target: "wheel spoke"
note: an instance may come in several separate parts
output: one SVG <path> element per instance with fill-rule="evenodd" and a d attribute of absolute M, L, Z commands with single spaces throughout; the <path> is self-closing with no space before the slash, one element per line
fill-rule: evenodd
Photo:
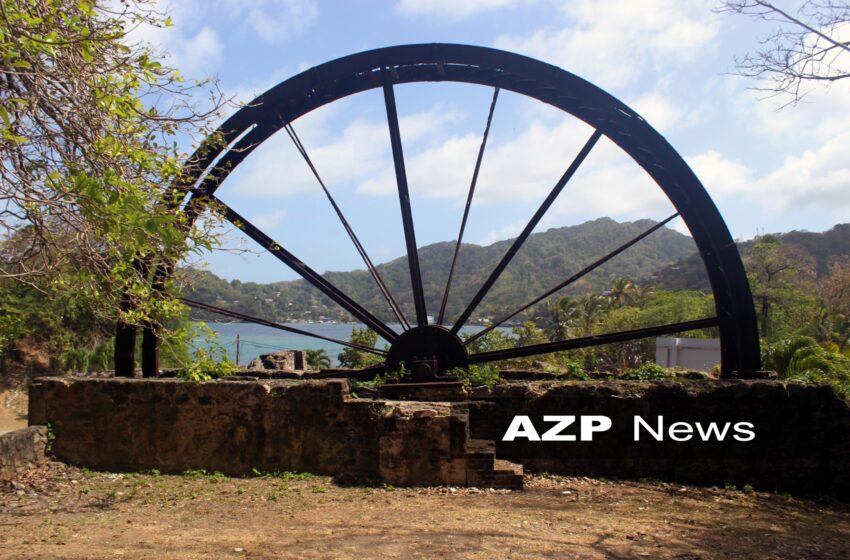
<path fill-rule="evenodd" d="M 440 309 L 437 321 L 437 325 L 443 325 L 450 289 L 457 260 L 470 210 L 473 197 L 491 125 L 494 112 L 500 89 L 495 87 L 487 119 L 472 178 L 456 244 Z"/>
<path fill-rule="evenodd" d="M 383 356 L 387 352 L 370 347 L 321 335 L 268 320 L 251 316 L 223 308 L 184 298 L 179 299 L 187 305 L 194 308 L 208 311 L 243 321 L 266 326 L 272 328 L 308 337 L 320 339 L 363 351 Z"/>
<path fill-rule="evenodd" d="M 464 343 L 467 345 L 524 311 L 562 289 L 568 286 L 594 270 L 609 260 L 632 246 L 679 216 L 678 212 L 656 224 L 650 228 L 586 267 L 517 310 L 493 323 L 486 328 L 467 339 Z"/>
<path fill-rule="evenodd" d="M 396 105 L 392 84 L 388 70 L 383 70 L 383 87 L 395 172 L 396 177 L 410 273 L 417 322 L 419 326 L 427 325 L 427 314 L 417 249 L 407 180 Z"/>
<path fill-rule="evenodd" d="M 226 219 L 308 282 L 342 307 L 363 323 L 370 327 L 386 340 L 392 343 L 399 336 L 392 329 L 370 313 L 327 280 L 273 240 L 230 207 L 217 198 L 211 195 L 204 195 L 212 203 L 211 208 L 215 211 L 221 212 Z"/>
<path fill-rule="evenodd" d="M 461 329 L 477 306 L 489 291 L 524 243 L 545 213 L 552 204 L 568 182 L 573 176 L 603 133 L 596 129 L 574 160 L 533 216 L 528 224 L 515 240 L 504 256 L 461 315 L 453 325 L 451 330 L 455 335 Z"/>
<path fill-rule="evenodd" d="M 404 329 L 410 329 L 409 324 L 402 312 L 361 243 L 319 174 L 291 123 L 284 126 L 289 136 L 316 178 L 359 254 L 363 260 L 369 272 L 397 319 Z"/>
<path fill-rule="evenodd" d="M 712 317 L 697 320 L 605 334 L 526 346 L 473 354 L 469 356 L 469 363 L 474 364 L 544 354 L 561 351 L 601 345 L 674 333 L 707 328 L 718 326 L 725 320 L 718 317 Z"/>

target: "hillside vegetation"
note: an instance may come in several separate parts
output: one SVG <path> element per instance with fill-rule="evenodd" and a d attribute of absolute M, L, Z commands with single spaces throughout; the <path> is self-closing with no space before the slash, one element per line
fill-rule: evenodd
<path fill-rule="evenodd" d="M 831 229 L 822 233 L 816 233 L 804 231 L 794 231 L 763 236 L 773 238 L 785 246 L 794 247 L 808 256 L 802 266 L 811 267 L 816 276 L 821 277 L 828 274 L 831 263 L 837 258 L 850 258 L 850 224 L 838 224 Z M 709 291 L 710 287 L 701 258 L 697 251 L 675 263 L 662 269 L 651 279 L 650 283 L 660 288 L 671 290 L 690 290 Z M 756 240 L 738 242 L 738 248 L 745 260 L 753 253 Z"/>
<path fill-rule="evenodd" d="M 481 320 L 513 310 L 652 226 L 655 222 L 648 220 L 619 223 L 609 218 L 602 218 L 579 225 L 553 229 L 532 235 L 477 310 L 473 317 Z M 192 276 L 187 297 L 258 316 L 280 320 L 331 318 L 348 319 L 347 314 L 316 290 L 301 280 L 261 284 L 236 280 L 228 282 L 206 271 L 188 271 Z M 565 294 L 579 294 L 604 291 L 615 277 L 644 279 L 693 253 L 696 249 L 690 237 L 667 228 L 662 228 L 567 289 Z M 461 249 L 447 312 L 449 318 L 458 315 L 511 244 L 511 239 L 486 246 L 464 244 Z M 438 313 L 455 242 L 442 242 L 419 248 L 419 258 L 423 276 L 427 308 L 432 316 Z M 394 319 L 367 270 L 347 272 L 326 272 L 325 277 L 382 319 L 389 321 Z M 377 266 L 382 277 L 408 317 L 414 316 L 406 256 Z M 198 313 L 194 318 L 215 319 L 212 315 Z"/>

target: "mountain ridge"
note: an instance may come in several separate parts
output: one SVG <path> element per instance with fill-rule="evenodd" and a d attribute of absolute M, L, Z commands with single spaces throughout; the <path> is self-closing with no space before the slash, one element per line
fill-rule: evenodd
<path fill-rule="evenodd" d="M 575 225 L 555 228 L 531 235 L 473 315 L 478 320 L 511 311 L 539 295 L 577 271 L 653 226 L 657 223 L 647 219 L 621 223 L 605 217 Z M 302 280 L 283 281 L 264 284 L 235 280 L 228 282 L 209 272 L 193 270 L 185 297 L 277 321 L 327 318 L 346 320 L 351 318 L 329 299 Z M 663 227 L 570 287 L 569 294 L 604 290 L 615 276 L 643 279 L 685 258 L 696 250 L 689 236 Z M 485 246 L 469 243 L 462 244 L 450 294 L 447 317 L 457 316 L 513 242 L 510 238 Z M 443 241 L 420 247 L 418 251 L 428 312 L 434 316 L 438 315 L 455 241 Z M 323 276 L 382 320 L 395 321 L 393 316 L 367 270 L 325 272 Z M 407 258 L 403 256 L 375 266 L 409 321 L 414 317 Z M 215 316 L 193 312 L 193 318 L 209 320 Z"/>
<path fill-rule="evenodd" d="M 783 245 L 795 245 L 802 248 L 813 257 L 816 275 L 821 276 L 826 274 L 832 259 L 839 257 L 850 257 L 850 223 L 838 224 L 823 232 L 811 232 L 803 230 L 794 230 L 783 233 L 765 234 L 777 238 Z M 656 287 L 672 290 L 686 290 L 709 291 L 710 285 L 699 253 L 694 253 L 667 267 L 660 270 L 648 280 Z M 754 246 L 754 240 L 736 242 L 739 250 L 744 260 Z"/>

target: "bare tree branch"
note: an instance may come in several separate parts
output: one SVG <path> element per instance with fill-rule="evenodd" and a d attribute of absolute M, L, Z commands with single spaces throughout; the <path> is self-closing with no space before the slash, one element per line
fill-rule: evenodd
<path fill-rule="evenodd" d="M 739 75 L 754 78 L 761 84 L 752 89 L 765 92 L 772 96 L 790 96 L 789 104 L 795 104 L 801 100 L 815 83 L 828 84 L 850 77 L 850 3 L 840 0 L 809 0 L 803 3 L 794 15 L 766 0 L 723 0 L 717 12 L 745 15 L 759 21 L 775 23 L 777 27 L 774 31 L 759 41 L 760 47 L 753 52 L 736 59 L 736 71 Z"/>

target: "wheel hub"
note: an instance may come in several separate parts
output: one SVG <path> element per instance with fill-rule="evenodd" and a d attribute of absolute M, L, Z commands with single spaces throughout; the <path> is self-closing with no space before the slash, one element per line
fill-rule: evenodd
<path fill-rule="evenodd" d="M 435 325 L 426 325 L 413 328 L 401 334 L 391 346 L 386 358 L 386 372 L 397 372 L 403 362 L 410 378 L 417 381 L 436 380 L 443 373 L 456 367 L 467 366 L 468 354 L 461 339 L 444 327 Z"/>

